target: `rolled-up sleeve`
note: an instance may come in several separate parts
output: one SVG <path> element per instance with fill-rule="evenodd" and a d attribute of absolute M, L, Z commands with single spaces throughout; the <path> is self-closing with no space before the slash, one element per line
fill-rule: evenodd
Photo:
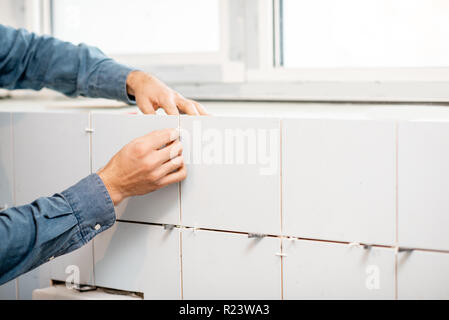
<path fill-rule="evenodd" d="M 30 204 L 22 206 L 10 208 L 0 212 L 0 285 L 46 262 L 55 257 L 71 252 L 85 244 L 98 234 L 112 226 L 115 222 L 115 209 L 109 194 L 98 174 L 91 174 L 76 184 L 62 192 L 50 197 L 40 198 Z"/>
<path fill-rule="evenodd" d="M 121 64 L 108 57 L 97 48 L 83 44 L 76 45 L 48 36 L 38 36 L 23 29 L 15 29 L 0 25 L 0 87 L 8 89 L 30 89 L 39 90 L 45 87 L 55 90 L 72 97 L 81 95 L 88 97 L 114 99 L 131 104 L 135 103 L 133 97 L 127 95 L 126 80 L 129 73 L 135 69 Z"/>

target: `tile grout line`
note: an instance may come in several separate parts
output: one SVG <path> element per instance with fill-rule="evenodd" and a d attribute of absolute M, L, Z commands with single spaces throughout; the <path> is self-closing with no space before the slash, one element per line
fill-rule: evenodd
<path fill-rule="evenodd" d="M 92 133 L 89 133 L 89 164 L 90 174 L 94 173 L 93 172 L 93 156 L 92 149 L 93 151 L 92 144 L 93 136 L 94 132 L 90 132 Z M 95 245 L 94 247 L 95 240 L 95 236 L 93 240 L 92 238 L 92 251 L 91 249 L 92 257 L 92 282 L 94 286 L 96 285 L 95 272 Z M 88 120 L 89 128 L 93 129 L 92 114 L 92 112 L 88 112 Z"/>
<path fill-rule="evenodd" d="M 14 133 L 14 125 L 13 121 L 14 121 L 13 113 L 10 113 L 10 132 L 11 138 L 10 136 L 11 150 L 12 170 L 12 174 L 13 182 L 12 180 L 13 186 L 12 184 L 13 205 L 15 206 L 17 205 L 16 192 L 16 177 L 15 158 L 15 154 Z"/>
<path fill-rule="evenodd" d="M 178 182 L 178 190 L 179 198 L 178 196 L 179 210 L 179 219 L 181 226 L 182 224 L 182 215 L 181 198 L 181 182 Z M 178 128 L 179 132 L 181 132 L 181 115 L 178 115 Z M 179 133 L 180 137 L 179 136 L 179 140 L 182 144 L 181 133 L 180 133 Z"/>
<path fill-rule="evenodd" d="M 272 234 L 264 234 L 264 236 L 268 238 L 291 239 L 302 241 L 306 241 L 323 242 L 337 244 L 347 245 L 353 242 L 345 241 L 324 239 L 312 238 L 308 238 L 297 236 L 288 236 Z M 216 232 L 236 234 L 245 235 L 251 234 L 253 232 L 218 229 L 181 225 L 175 225 L 176 228 L 189 229 L 194 229 L 198 231 L 203 231 Z M 119 219 L 116 221 L 127 223 L 148 225 L 155 226 L 160 226 L 162 227 L 167 224 L 160 223 L 144 222 Z M 361 245 L 366 245 L 378 248 L 394 249 L 397 247 L 394 245 L 388 245 L 368 243 L 358 243 Z M 405 248 L 412 250 L 433 252 L 442 253 L 449 253 L 449 250 L 432 249 L 424 248 Z"/>
<path fill-rule="evenodd" d="M 179 237 L 180 253 L 180 290 L 180 294 L 181 300 L 184 300 L 183 291 L 183 265 L 182 261 L 183 257 L 182 252 L 182 242 L 183 230 L 181 229 L 179 233 L 180 239 Z"/>
<path fill-rule="evenodd" d="M 395 122 L 395 237 L 396 249 L 399 245 L 398 238 L 398 229 L 399 231 L 398 222 L 398 177 L 398 173 L 399 167 L 398 162 L 399 154 L 398 149 L 399 151 L 399 139 L 398 121 Z M 395 300 L 398 300 L 398 249 L 395 252 Z"/>
<path fill-rule="evenodd" d="M 179 233 L 180 238 L 179 239 L 179 246 L 180 250 L 179 254 L 180 260 L 180 292 L 181 300 L 184 300 L 183 291 L 183 251 L 182 242 L 183 230 L 182 227 Z M 182 195 L 181 188 L 181 182 L 178 182 L 178 191 L 179 215 L 179 219 L 181 226 L 182 224 L 182 203 L 181 199 Z M 179 113 L 178 118 L 178 128 L 180 136 L 179 139 L 181 143 L 181 116 Z"/>
<path fill-rule="evenodd" d="M 278 235 L 268 234 L 264 236 L 268 238 L 285 239 L 290 239 L 302 241 L 321 242 L 325 243 L 347 245 L 352 243 L 347 241 L 332 240 L 309 238 L 296 237 L 288 236 L 284 236 Z M 228 233 L 238 235 L 247 235 L 252 232 L 237 231 L 217 229 L 203 228 L 194 227 L 190 226 L 184 226 L 178 225 L 174 228 L 183 229 L 194 229 L 198 231 L 203 231 L 223 233 Z M 151 226 L 158 226 L 162 227 L 166 224 L 161 223 L 145 222 L 125 220 L 118 219 L 117 221 L 125 223 L 140 224 Z M 413 251 L 432 252 L 436 253 L 449 254 L 449 250 L 430 249 L 422 248 L 405 248 Z M 372 244 L 366 243 L 358 243 L 362 246 L 365 245 L 376 248 L 381 249 L 396 249 L 397 247 L 393 245 Z"/>
<path fill-rule="evenodd" d="M 280 258 L 281 265 L 280 263 L 281 273 L 281 300 L 284 300 L 284 278 L 283 265 L 284 261 L 283 242 L 282 238 L 283 234 L 283 184 L 282 160 L 283 162 L 282 151 L 283 136 L 282 133 L 283 128 L 282 125 L 282 118 L 279 121 L 279 139 L 280 143 L 279 152 L 279 180 L 280 184 L 279 188 L 280 192 L 279 194 L 280 198 L 280 231 L 281 235 L 280 244 L 280 250 L 281 254 Z"/>
<path fill-rule="evenodd" d="M 14 122 L 13 124 L 14 118 L 13 113 L 12 111 L 9 115 L 10 129 L 10 141 L 11 145 L 12 175 L 12 196 L 13 206 L 16 206 L 17 201 L 16 196 L 16 177 L 15 158 L 15 154 L 14 133 Z M 16 300 L 19 300 L 20 293 L 19 290 L 19 277 L 18 277 L 14 280 L 15 282 L 15 290 Z"/>
<path fill-rule="evenodd" d="M 307 238 L 295 236 L 287 236 L 268 234 L 263 235 L 268 238 L 287 239 L 302 241 L 320 242 L 333 244 L 348 245 L 352 243 L 348 241 L 331 240 L 311 238 Z M 252 233 L 250 232 L 229 230 L 219 229 L 206 228 L 190 226 L 179 225 L 175 225 L 174 228 L 185 229 L 194 229 L 197 231 L 206 231 L 211 232 L 226 233 L 238 235 L 247 235 Z M 158 226 L 162 227 L 167 224 L 125 220 L 119 219 L 116 221 L 125 223 L 138 224 L 153 226 Z M 445 250 L 422 248 L 405 248 L 414 251 L 432 252 L 436 253 L 449 254 L 449 250 Z M 371 247 L 389 249 L 395 249 L 398 248 L 394 245 L 387 245 L 367 243 L 359 243 L 361 246 L 366 245 Z"/>

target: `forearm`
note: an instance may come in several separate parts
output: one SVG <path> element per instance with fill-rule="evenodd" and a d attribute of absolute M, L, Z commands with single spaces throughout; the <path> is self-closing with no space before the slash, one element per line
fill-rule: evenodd
<path fill-rule="evenodd" d="M 48 36 L 38 36 L 23 30 L 17 30 L 0 25 L 0 86 L 9 89 L 30 89 L 39 90 L 44 87 L 53 89 L 69 96 L 77 96 L 100 97 L 119 100 L 130 103 L 134 102 L 129 100 L 126 89 L 126 79 L 132 69 L 117 63 L 103 54 L 99 49 L 82 44 L 77 46 Z"/>
<path fill-rule="evenodd" d="M 84 245 L 96 235 L 112 226 L 115 221 L 115 213 L 113 204 L 102 181 L 97 174 L 92 174 L 61 193 L 48 198 L 40 198 L 32 203 L 24 206 L 10 208 L 0 213 L 0 285 L 48 261 L 52 258 L 68 253 Z"/>

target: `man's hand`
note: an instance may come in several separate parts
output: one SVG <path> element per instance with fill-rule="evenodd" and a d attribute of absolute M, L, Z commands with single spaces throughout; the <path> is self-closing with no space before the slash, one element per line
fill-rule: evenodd
<path fill-rule="evenodd" d="M 147 194 L 170 184 L 184 180 L 186 177 L 186 169 L 184 165 L 182 154 L 182 146 L 179 140 L 179 131 L 175 129 L 166 129 L 152 132 L 144 136 L 135 139 L 121 149 L 98 174 L 105 185 L 115 206 L 128 196 Z"/>
<path fill-rule="evenodd" d="M 179 112 L 191 115 L 207 115 L 205 108 L 199 103 L 195 101 L 186 99 L 178 93 L 173 90 L 156 78 L 150 75 L 140 71 L 133 71 L 128 76 L 126 81 L 128 94 L 135 96 L 136 102 L 141 111 L 146 114 L 154 114 L 157 109 L 162 108 L 170 115 L 177 115 Z"/>

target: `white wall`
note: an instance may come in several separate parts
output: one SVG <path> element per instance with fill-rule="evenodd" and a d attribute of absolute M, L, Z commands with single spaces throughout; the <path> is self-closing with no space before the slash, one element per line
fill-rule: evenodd
<path fill-rule="evenodd" d="M 25 0 L 0 0 L 0 24 L 12 26 L 17 28 L 24 27 L 25 23 L 24 6 Z"/>

